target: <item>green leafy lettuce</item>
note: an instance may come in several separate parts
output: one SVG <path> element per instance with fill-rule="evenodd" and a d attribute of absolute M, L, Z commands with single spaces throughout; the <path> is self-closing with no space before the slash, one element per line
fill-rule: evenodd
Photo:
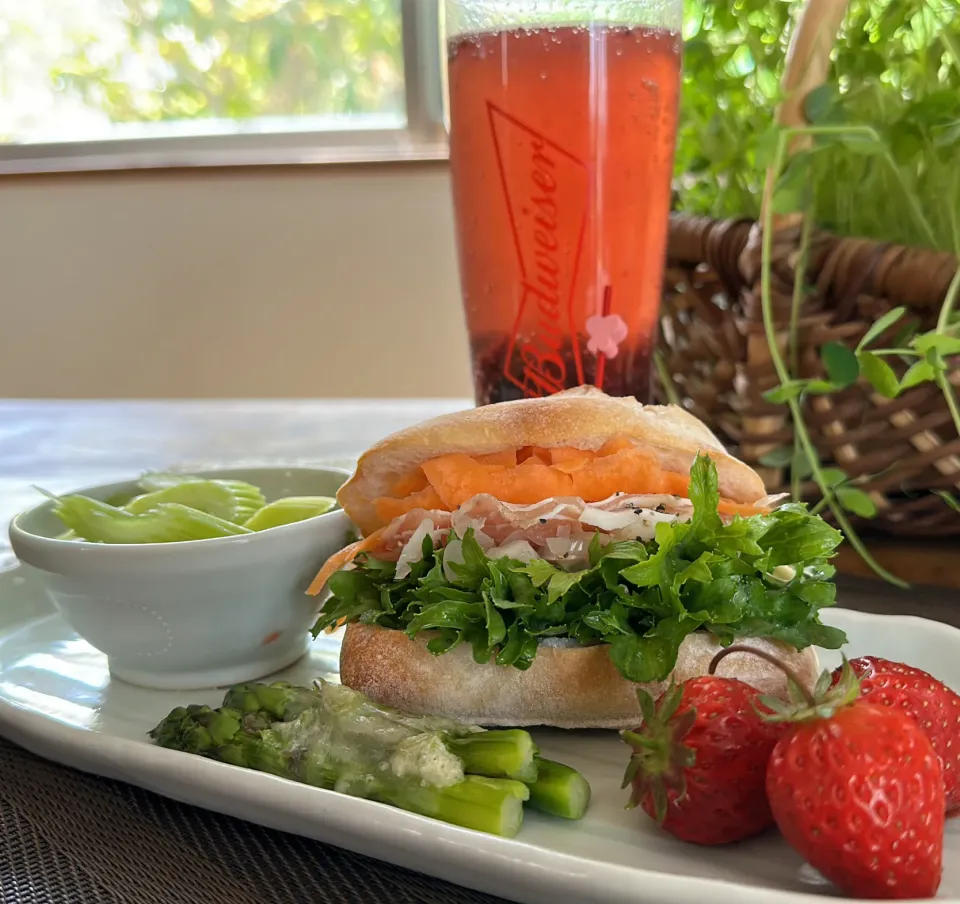
<path fill-rule="evenodd" d="M 428 649 L 438 656 L 465 642 L 476 660 L 524 669 L 530 667 L 542 638 L 569 637 L 583 644 L 608 643 L 611 659 L 623 676 L 638 683 L 664 679 L 674 669 L 680 645 L 687 634 L 699 629 L 711 630 L 725 646 L 742 636 L 779 638 L 798 649 L 813 645 L 835 650 L 847 641 L 843 632 L 820 623 L 817 611 L 835 603 L 834 570 L 827 561 L 841 541 L 841 534 L 802 505 L 788 504 L 771 513 L 723 522 L 718 513 L 720 496 L 715 465 L 708 457 L 699 456 L 691 471 L 690 496 L 695 511 L 690 522 L 657 523 L 655 540 L 614 542 L 602 547 L 597 534 L 591 543 L 588 568 L 570 573 L 540 559 L 527 563 L 507 558 L 488 558 L 469 529 L 462 538 L 463 563 L 448 565 L 456 580 L 446 579 L 442 552 L 427 535 L 423 542 L 423 557 L 403 579 L 395 579 L 395 565 L 367 555 L 357 560 L 357 568 L 336 573 L 328 582 L 331 593 L 314 627 L 314 634 L 345 620 L 405 631 L 411 638 L 428 631 Z"/>

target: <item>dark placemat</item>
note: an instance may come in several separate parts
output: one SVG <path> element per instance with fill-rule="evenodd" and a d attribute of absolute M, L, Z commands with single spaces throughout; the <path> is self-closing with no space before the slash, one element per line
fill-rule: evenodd
<path fill-rule="evenodd" d="M 502 904 L 502 900 L 314 841 L 179 803 L 121 782 L 98 778 L 44 760 L 0 738 L 0 889 L 3 901 L 12 904 L 322 904 L 360 904 L 383 901 L 392 904 Z"/>

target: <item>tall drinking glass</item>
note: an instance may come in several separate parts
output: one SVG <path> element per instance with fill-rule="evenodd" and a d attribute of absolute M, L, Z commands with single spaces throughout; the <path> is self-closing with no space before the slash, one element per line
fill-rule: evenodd
<path fill-rule="evenodd" d="M 667 235 L 680 80 L 682 0 L 445 0 L 450 110 L 450 151 L 461 285 L 473 360 L 477 404 L 545 395 L 583 383 L 593 383 L 609 393 L 649 400 Z"/>

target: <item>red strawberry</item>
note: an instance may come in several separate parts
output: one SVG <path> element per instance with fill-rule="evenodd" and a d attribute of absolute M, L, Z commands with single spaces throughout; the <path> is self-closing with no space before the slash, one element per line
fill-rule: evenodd
<path fill-rule="evenodd" d="M 896 709 L 860 700 L 858 678 L 845 660 L 840 680 L 831 687 L 830 672 L 824 672 L 812 696 L 791 680 L 791 699 L 801 694 L 805 701 L 789 706 L 762 697 L 777 714 L 770 717 L 793 725 L 775 746 L 767 769 L 766 792 L 773 815 L 784 838 L 811 864 L 849 896 L 871 898 L 921 898 L 934 896 L 941 882 L 945 812 L 942 801 L 945 793 L 942 768 L 929 738 L 913 718 Z M 776 659 L 754 651 L 772 662 Z"/>
<path fill-rule="evenodd" d="M 915 719 L 930 739 L 943 767 L 947 812 L 960 809 L 960 696 L 926 672 L 911 666 L 876 657 L 861 657 L 850 662 L 850 667 L 860 680 L 861 696 L 871 702 L 898 709 Z M 833 676 L 834 685 L 839 679 L 841 669 L 837 668 Z"/>
<path fill-rule="evenodd" d="M 640 804 L 644 811 L 680 840 L 706 845 L 717 845 L 741 840 L 762 832 L 774 823 L 764 792 L 766 765 L 771 752 L 784 727 L 762 720 L 755 709 L 757 691 L 737 679 L 707 676 L 690 679 L 679 686 L 671 685 L 655 704 L 648 693 L 637 691 L 644 720 L 640 728 L 620 735 L 634 750 L 622 785 L 633 784 L 629 807 Z"/>

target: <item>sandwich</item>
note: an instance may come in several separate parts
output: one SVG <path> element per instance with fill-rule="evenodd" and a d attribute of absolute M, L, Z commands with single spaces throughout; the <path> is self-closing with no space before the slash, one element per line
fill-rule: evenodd
<path fill-rule="evenodd" d="M 367 451 L 337 497 L 362 537 L 327 560 L 307 592 L 329 591 L 313 633 L 344 627 L 340 664 L 341 682 L 384 705 L 491 726 L 545 725 L 566 728 L 625 728 L 639 721 L 638 686 L 656 696 L 672 682 L 706 674 L 717 651 L 735 642 L 771 652 L 810 688 L 819 672 L 815 647 L 837 649 L 847 640 L 842 632 L 821 622 L 818 610 L 835 602 L 830 559 L 842 538 L 839 532 L 801 505 L 768 496 L 758 473 L 729 454 L 704 423 L 678 406 L 650 406 L 584 386 L 543 398 L 504 402 L 439 417 L 389 436 Z M 748 653 L 733 652 L 721 661 L 716 674 L 738 677 L 763 692 L 786 698 L 787 683 L 782 670 Z"/>

